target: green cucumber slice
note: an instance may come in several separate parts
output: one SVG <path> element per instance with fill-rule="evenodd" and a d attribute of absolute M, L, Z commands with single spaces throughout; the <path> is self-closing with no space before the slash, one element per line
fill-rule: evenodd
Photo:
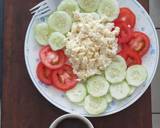
<path fill-rule="evenodd" d="M 68 13 L 71 17 L 73 17 L 73 13 L 78 11 L 79 13 L 80 9 L 79 6 L 76 0 L 63 0 L 59 5 L 57 9 L 59 11 L 64 11 Z"/>
<path fill-rule="evenodd" d="M 109 89 L 109 84 L 105 79 L 103 76 L 97 75 L 95 76 L 94 76 L 88 79 L 87 82 L 87 86 L 86 84 L 88 92 L 88 93 L 93 96 L 96 97 L 98 97 L 106 95 Z"/>
<path fill-rule="evenodd" d="M 107 21 L 112 21 L 116 19 L 117 18 L 118 18 L 120 10 L 119 7 L 117 0 L 102 0 L 100 3 L 98 10 L 98 13 L 103 17 L 105 17 L 109 20 Z"/>
<path fill-rule="evenodd" d="M 82 102 L 86 96 L 87 93 L 86 90 L 85 86 L 81 83 L 78 83 L 74 88 L 66 92 L 66 95 L 68 99 L 72 102 L 77 103 Z"/>
<path fill-rule="evenodd" d="M 126 79 L 129 85 L 131 85 L 137 87 L 144 83 L 146 80 L 148 75 L 147 70 L 144 66 L 140 65 L 135 65 L 130 67 L 129 67 L 127 71 Z"/>
<path fill-rule="evenodd" d="M 55 12 L 49 16 L 48 21 L 49 27 L 53 30 L 57 32 L 62 32 L 60 33 L 65 34 L 70 31 L 72 24 L 72 20 L 71 16 L 67 13 L 63 11 L 57 11 Z"/>
<path fill-rule="evenodd" d="M 107 107 L 107 102 L 105 97 L 98 97 L 98 98 L 88 95 L 85 99 L 84 106 L 85 110 L 90 114 L 95 115 L 103 113 L 106 109 Z"/>
<path fill-rule="evenodd" d="M 50 46 L 52 50 L 57 51 L 55 50 L 59 50 L 65 47 L 65 40 L 64 42 L 65 38 L 65 37 L 62 33 L 58 32 L 53 32 L 49 37 L 48 41 Z"/>
<path fill-rule="evenodd" d="M 117 63 L 112 63 L 106 68 L 105 73 L 105 78 L 110 82 L 114 84 L 114 83 L 118 83 L 124 80 L 126 76 L 126 70 L 123 68 L 122 68 L 121 64 Z"/>
<path fill-rule="evenodd" d="M 119 55 L 116 55 L 114 59 L 113 57 L 113 63 L 117 63 L 122 67 L 120 68 L 124 68 L 126 70 L 127 69 L 127 65 L 125 59 Z"/>
<path fill-rule="evenodd" d="M 123 82 L 115 84 L 112 84 L 110 88 L 110 92 L 111 96 L 117 100 L 121 100 L 127 97 L 129 93 L 130 89 L 129 85 L 124 81 Z"/>
<path fill-rule="evenodd" d="M 80 106 L 84 106 L 84 99 L 83 101 L 76 103 L 76 105 Z"/>
<path fill-rule="evenodd" d="M 106 97 L 107 103 L 111 103 L 113 100 L 113 99 L 110 93 L 106 95 Z"/>
<path fill-rule="evenodd" d="M 136 88 L 137 87 L 130 86 L 130 90 L 128 95 L 130 96 L 135 92 Z"/>
<path fill-rule="evenodd" d="M 34 36 L 38 44 L 43 45 L 44 46 L 48 44 L 48 36 L 50 31 L 47 23 L 43 22 L 41 23 L 36 24 L 34 31 Z"/>
<path fill-rule="evenodd" d="M 100 2 L 100 0 L 78 0 L 79 5 L 84 11 L 89 12 L 93 12 L 97 10 Z"/>

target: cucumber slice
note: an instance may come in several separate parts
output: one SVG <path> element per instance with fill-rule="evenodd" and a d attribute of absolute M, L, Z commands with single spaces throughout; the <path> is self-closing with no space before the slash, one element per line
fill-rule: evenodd
<path fill-rule="evenodd" d="M 95 97 L 98 97 L 106 95 L 109 89 L 109 84 L 105 79 L 103 76 L 97 75 L 95 76 L 94 76 L 88 79 L 87 84 L 87 89 L 89 94 Z"/>
<path fill-rule="evenodd" d="M 84 11 L 89 12 L 93 12 L 97 10 L 100 2 L 100 0 L 78 0 L 78 2 L 80 6 Z"/>
<path fill-rule="evenodd" d="M 106 97 L 107 103 L 111 103 L 113 100 L 113 99 L 110 93 L 106 95 Z"/>
<path fill-rule="evenodd" d="M 36 24 L 34 32 L 34 36 L 38 44 L 39 43 L 40 45 L 44 45 L 44 46 L 48 44 L 48 40 L 49 30 L 48 24 L 44 22 Z"/>
<path fill-rule="evenodd" d="M 64 34 L 70 31 L 72 24 L 72 20 L 71 16 L 67 13 L 63 11 L 59 11 L 55 12 L 49 16 L 48 21 L 49 26 L 52 30 L 63 33 Z"/>
<path fill-rule="evenodd" d="M 73 13 L 76 11 L 78 11 L 79 13 L 80 9 L 77 2 L 75 1 L 77 0 L 63 0 L 60 4 L 57 9 L 59 11 L 64 11 L 68 13 L 71 17 L 73 17 Z"/>
<path fill-rule="evenodd" d="M 128 95 L 130 96 L 135 92 L 136 88 L 137 87 L 130 86 L 130 90 Z"/>
<path fill-rule="evenodd" d="M 106 17 L 108 20 L 108 21 L 112 21 L 116 19 L 117 18 L 118 18 L 120 10 L 119 7 L 117 0 L 102 0 L 100 4 L 98 9 L 98 13 L 102 16 Z"/>
<path fill-rule="evenodd" d="M 71 102 L 78 103 L 82 101 L 83 101 L 86 96 L 87 93 L 86 90 L 85 86 L 81 83 L 78 83 L 74 88 L 66 92 L 66 95 L 67 97 Z"/>
<path fill-rule="evenodd" d="M 129 85 L 131 85 L 137 87 L 144 83 L 146 80 L 148 75 L 147 71 L 145 67 L 141 65 L 136 65 L 129 67 L 127 71 L 127 74 L 126 79 Z"/>
<path fill-rule="evenodd" d="M 48 35 L 39 34 L 35 34 L 35 39 L 39 45 L 45 46 L 48 45 Z"/>
<path fill-rule="evenodd" d="M 53 32 L 49 37 L 48 41 L 51 48 L 51 49 L 55 51 L 58 50 L 63 49 L 61 48 L 65 47 L 65 43 L 64 39 L 65 41 L 65 36 L 59 32 Z"/>
<path fill-rule="evenodd" d="M 35 33 L 38 34 L 43 34 L 48 35 L 49 33 L 49 28 L 47 23 L 43 22 L 36 24 L 35 29 Z"/>
<path fill-rule="evenodd" d="M 90 114 L 95 115 L 102 113 L 106 110 L 107 106 L 107 102 L 105 98 L 106 97 L 98 97 L 98 98 L 88 95 L 85 99 L 84 103 L 84 107 L 86 111 Z"/>
<path fill-rule="evenodd" d="M 120 67 L 123 68 L 126 70 L 127 69 L 127 65 L 125 59 L 122 57 L 118 55 L 117 54 L 113 60 L 114 63 L 117 63 L 122 66 Z"/>
<path fill-rule="evenodd" d="M 83 101 L 76 103 L 76 105 L 80 106 L 84 106 L 84 99 Z"/>
<path fill-rule="evenodd" d="M 106 68 L 105 73 L 105 78 L 110 82 L 114 84 L 114 83 L 118 83 L 124 80 L 126 76 L 126 70 L 123 68 L 122 68 L 121 64 L 117 63 L 112 63 Z"/>
<path fill-rule="evenodd" d="M 130 89 L 129 85 L 124 81 L 123 82 L 111 85 L 110 89 L 110 93 L 112 97 L 118 100 L 121 100 L 127 97 L 129 93 Z"/>

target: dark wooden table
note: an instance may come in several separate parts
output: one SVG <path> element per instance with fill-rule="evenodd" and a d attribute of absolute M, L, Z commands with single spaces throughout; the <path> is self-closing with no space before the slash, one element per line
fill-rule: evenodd
<path fill-rule="evenodd" d="M 3 10 L 4 12 L 3 0 L 0 0 L 0 66 L 1 64 L 0 69 L 0 82 L 2 85 L 2 73 L 3 75 L 2 70 L 2 60 L 3 46 Z M 0 92 L 0 97 L 2 97 L 1 93 L 2 89 L 2 87 L 1 85 Z"/>
<path fill-rule="evenodd" d="M 5 0 L 5 4 L 4 9 L 5 9 L 4 20 L 4 38 L 3 47 L 4 45 L 3 52 L 3 85 L 2 89 L 3 93 L 2 98 L 2 128 L 48 128 L 51 122 L 57 118 L 66 113 L 53 106 L 41 96 L 41 95 L 34 86 L 27 72 L 24 59 L 24 43 L 25 33 L 31 17 L 28 10 L 33 6 L 41 0 Z M 125 110 L 113 115 L 101 118 L 90 118 L 95 127 L 96 128 L 152 128 L 151 110 L 151 92 L 149 88 L 145 94 L 134 104 L 130 107 Z M 148 10 L 149 6 L 148 0 L 139 0 L 144 7 Z"/>

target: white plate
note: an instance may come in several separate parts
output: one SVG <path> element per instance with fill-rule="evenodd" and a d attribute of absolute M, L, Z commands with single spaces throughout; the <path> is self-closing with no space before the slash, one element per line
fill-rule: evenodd
<path fill-rule="evenodd" d="M 141 85 L 135 92 L 132 96 L 120 102 L 114 101 L 110 104 L 107 110 L 102 114 L 94 116 L 94 117 L 109 115 L 120 111 L 126 108 L 132 104 L 136 101 L 142 96 L 149 86 L 155 74 L 157 67 L 159 56 L 159 46 L 157 34 L 154 26 L 152 21 L 150 17 L 142 6 L 135 0 L 118 0 L 120 6 L 128 7 L 135 13 L 137 18 L 136 29 L 137 31 L 141 31 L 146 33 L 149 37 L 151 41 L 151 47 L 148 53 L 144 56 L 143 61 L 143 65 L 147 68 L 149 75 L 147 80 L 145 84 Z M 39 61 L 39 57 L 38 55 L 40 48 L 40 47 L 36 42 L 34 39 L 33 32 L 33 28 L 36 23 L 42 21 L 46 19 L 44 18 L 39 21 L 37 20 L 33 17 L 29 25 L 26 36 L 25 41 L 25 46 L 24 48 L 26 65 L 30 76 L 34 84 L 41 94 L 51 103 L 57 107 L 67 112 L 80 114 L 84 116 L 91 117 L 93 117 L 93 116 L 88 114 L 83 108 L 84 107 L 79 107 L 69 102 L 66 98 L 63 92 L 60 91 L 55 88 L 46 86 L 38 80 L 37 76 L 36 75 L 36 67 Z M 52 5 L 56 7 L 60 1 L 61 0 L 54 0 L 56 5 Z"/>

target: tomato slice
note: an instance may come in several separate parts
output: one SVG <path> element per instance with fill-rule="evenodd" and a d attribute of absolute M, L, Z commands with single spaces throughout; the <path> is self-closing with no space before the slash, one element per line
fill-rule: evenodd
<path fill-rule="evenodd" d="M 129 8 L 123 7 L 124 8 L 120 8 L 120 13 L 118 19 L 117 18 L 115 22 L 120 21 L 124 22 L 129 26 L 127 27 L 134 28 L 136 21 L 136 16 L 135 15 Z"/>
<path fill-rule="evenodd" d="M 42 48 L 40 52 L 40 58 L 43 64 L 47 67 L 54 70 L 55 69 L 61 68 L 64 64 L 66 60 L 66 57 L 63 50 L 55 51 L 54 51 L 48 46 L 46 46 Z"/>
<path fill-rule="evenodd" d="M 142 62 L 141 58 L 137 52 L 132 50 L 133 49 L 128 48 L 130 47 L 125 46 L 125 48 L 121 50 L 118 54 L 123 57 L 126 61 L 128 67 L 133 66 L 131 65 L 141 64 Z"/>
<path fill-rule="evenodd" d="M 118 38 L 118 43 L 120 44 L 124 44 L 129 42 L 132 36 L 132 29 L 131 29 L 127 26 L 128 25 L 123 22 L 116 22 L 118 23 L 114 24 L 120 28 L 120 32 Z"/>
<path fill-rule="evenodd" d="M 48 85 L 51 85 L 52 83 L 51 78 L 52 74 L 52 70 L 48 68 L 45 66 L 40 62 L 37 67 L 37 68 L 36 72 L 38 77 L 40 81 Z"/>
<path fill-rule="evenodd" d="M 63 91 L 66 91 L 74 87 L 77 83 L 78 82 L 77 79 L 78 78 L 77 75 L 74 74 L 73 71 L 72 67 L 69 65 L 65 64 L 63 67 L 57 70 L 53 71 L 52 78 L 52 82 L 55 87 Z"/>
<path fill-rule="evenodd" d="M 150 40 L 148 36 L 144 33 L 140 32 L 136 32 L 132 33 L 132 38 L 130 42 L 128 44 L 130 48 L 137 52 L 138 52 L 141 57 L 145 55 L 149 49 L 150 47 Z"/>
<path fill-rule="evenodd" d="M 122 56 L 126 61 L 127 57 L 126 51 L 121 49 L 118 53 L 118 55 Z"/>

